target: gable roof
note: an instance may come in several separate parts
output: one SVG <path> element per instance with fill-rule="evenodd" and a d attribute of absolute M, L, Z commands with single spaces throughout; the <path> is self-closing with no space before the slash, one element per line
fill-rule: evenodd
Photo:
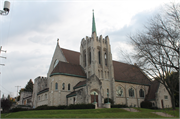
<path fill-rule="evenodd" d="M 61 75 L 75 76 L 76 77 L 86 78 L 86 75 L 83 69 L 80 65 L 73 64 L 65 62 L 63 62 L 59 61 L 59 62 L 55 68 L 53 70 L 50 76 L 62 74 Z"/>
<path fill-rule="evenodd" d="M 72 92 L 67 95 L 66 94 L 66 98 L 72 97 L 77 95 L 76 92 L 77 91 L 74 91 Z"/>
<path fill-rule="evenodd" d="M 76 84 L 73 88 L 74 89 L 76 89 L 82 87 L 86 85 L 86 79 L 85 81 L 81 81 Z"/>
<path fill-rule="evenodd" d="M 148 78 L 146 77 L 138 66 L 136 66 L 124 63 L 116 61 L 113 61 L 114 73 L 114 77 L 116 82 L 120 82 L 131 83 L 143 85 L 150 85 L 150 82 Z M 62 48 L 60 49 L 62 50 L 65 57 L 68 62 L 72 64 L 80 65 L 80 58 L 79 60 L 80 56 L 80 53 L 78 52 L 73 51 Z"/>
<path fill-rule="evenodd" d="M 42 90 L 37 93 L 37 95 L 44 93 L 49 91 L 49 88 L 46 88 Z"/>
<path fill-rule="evenodd" d="M 73 51 L 62 48 L 61 49 L 67 61 L 68 62 L 72 64 L 74 64 L 79 65 L 79 61 L 81 60 L 79 60 L 80 54 L 81 53 Z"/>
<path fill-rule="evenodd" d="M 160 83 L 158 81 L 154 80 L 155 81 L 151 81 L 151 83 L 149 84 L 151 84 L 149 89 L 148 90 L 148 94 L 146 95 L 146 99 L 150 101 L 153 100 L 155 100 L 156 96 L 156 91 L 157 93 Z"/>
<path fill-rule="evenodd" d="M 136 84 L 145 85 L 150 85 L 150 80 L 146 77 L 138 66 L 128 64 L 120 62 L 114 61 L 113 60 L 114 74 L 115 81 L 120 82 L 132 83 Z"/>

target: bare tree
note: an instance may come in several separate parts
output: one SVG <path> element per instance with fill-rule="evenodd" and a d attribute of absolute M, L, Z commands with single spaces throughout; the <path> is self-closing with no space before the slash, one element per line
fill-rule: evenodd
<path fill-rule="evenodd" d="M 163 84 L 169 93 L 171 97 L 171 101 L 173 109 L 175 109 L 175 102 L 174 93 L 177 92 L 176 87 L 180 80 L 176 79 L 168 78 L 171 73 L 174 72 L 179 72 L 179 50 L 178 41 L 180 44 L 180 4 L 178 3 L 172 3 L 171 5 L 167 5 L 164 8 L 162 13 L 157 15 L 151 19 L 150 19 L 148 23 L 145 27 L 145 31 L 137 33 L 138 34 L 129 37 L 131 40 L 135 48 L 136 53 L 133 57 L 135 58 L 137 63 L 140 68 L 152 78 L 157 80 L 162 84 Z"/>

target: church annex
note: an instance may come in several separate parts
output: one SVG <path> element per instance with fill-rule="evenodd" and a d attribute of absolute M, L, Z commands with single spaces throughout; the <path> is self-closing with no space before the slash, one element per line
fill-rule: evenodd
<path fill-rule="evenodd" d="M 132 65 L 112 60 L 111 46 L 110 45 L 109 38 L 107 35 L 104 39 L 102 35 L 98 36 L 97 37 L 94 14 L 93 12 L 92 33 L 91 37 L 87 37 L 82 39 L 80 43 L 80 52 L 76 52 L 68 49 L 61 48 L 58 40 L 50 65 L 49 70 L 46 77 L 42 77 L 40 76 L 34 79 L 34 84 L 32 96 L 32 105 L 34 108 L 41 105 L 47 105 L 51 106 L 66 105 L 82 103 L 90 103 L 97 102 L 97 107 L 102 107 L 104 104 L 104 99 L 109 97 L 114 100 L 115 104 L 124 104 L 135 107 L 140 107 L 140 103 L 146 99 L 154 103 L 152 104 L 162 109 L 162 105 L 166 106 L 171 107 L 171 103 L 169 94 L 163 86 L 156 81 L 151 81 L 141 70 L 137 65 Z"/>

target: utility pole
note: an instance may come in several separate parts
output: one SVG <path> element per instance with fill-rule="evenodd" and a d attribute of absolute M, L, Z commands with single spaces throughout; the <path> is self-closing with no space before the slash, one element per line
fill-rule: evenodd
<path fill-rule="evenodd" d="M 17 96 L 18 98 L 18 88 L 22 86 L 14 86 L 17 87 Z M 16 99 L 17 102 L 17 98 Z"/>
<path fill-rule="evenodd" d="M 10 8 L 10 2 L 9 1 L 5 1 L 4 3 L 4 7 L 3 10 L 0 10 L 0 15 L 1 15 L 5 16 L 9 14 Z M 1 55 L 1 51 L 6 53 L 6 51 L 2 50 L 2 46 L 0 46 L 0 53 Z M 5 58 L 6 60 L 6 57 L 0 56 L 0 58 Z M 0 101 L 1 99 L 1 89 L 0 91 Z M 0 64 L 0 65 L 5 66 L 5 64 Z M 1 75 L 1 71 L 0 73 Z M 1 107 L 1 103 L 0 106 Z M 1 109 L 0 110 L 1 112 Z"/>
<path fill-rule="evenodd" d="M 4 50 L 2 50 L 2 46 L 0 46 L 0 55 L 1 53 L 1 52 L 5 52 L 6 54 L 6 51 Z M 0 58 L 2 58 L 6 59 L 6 57 L 2 56 L 0 56 Z M 5 66 L 5 64 L 0 64 L 0 65 Z"/>

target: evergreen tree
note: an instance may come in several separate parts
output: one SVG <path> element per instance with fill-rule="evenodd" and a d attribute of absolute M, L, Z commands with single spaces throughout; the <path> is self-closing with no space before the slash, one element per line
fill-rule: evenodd
<path fill-rule="evenodd" d="M 33 92 L 33 84 L 32 79 L 30 79 L 25 88 L 24 91 Z"/>
<path fill-rule="evenodd" d="M 5 97 L 3 93 L 2 99 L 5 99 Z"/>
<path fill-rule="evenodd" d="M 7 99 L 10 100 L 10 96 L 9 93 Z"/>
<path fill-rule="evenodd" d="M 12 101 L 11 101 L 8 99 L 3 98 L 1 101 L 1 106 L 3 110 L 3 112 L 8 112 L 8 111 L 12 105 Z"/>

